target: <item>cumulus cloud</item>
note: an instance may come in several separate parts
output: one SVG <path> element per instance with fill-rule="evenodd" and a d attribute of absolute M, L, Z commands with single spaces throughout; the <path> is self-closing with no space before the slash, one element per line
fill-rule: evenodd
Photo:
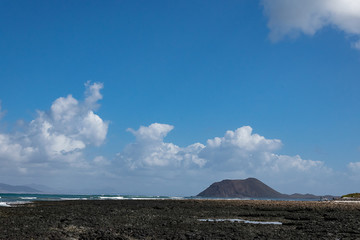
<path fill-rule="evenodd" d="M 323 163 L 319 161 L 304 160 L 299 156 L 280 155 L 273 152 L 281 148 L 282 142 L 277 139 L 267 139 L 264 137 L 257 134 L 253 134 L 251 126 L 245 126 L 232 131 L 227 131 L 223 137 L 216 137 L 213 139 L 209 139 L 205 148 L 200 152 L 199 156 L 207 160 L 207 164 L 219 170 L 227 171 L 232 170 L 240 170 L 249 174 L 253 174 L 263 172 L 271 172 L 276 173 L 290 171 L 298 171 L 303 172 L 322 167 Z"/>
<path fill-rule="evenodd" d="M 103 156 L 96 156 L 93 160 L 94 164 L 97 165 L 101 165 L 99 166 L 104 165 L 110 165 L 110 161 L 109 161 Z"/>
<path fill-rule="evenodd" d="M 22 121 L 21 128 L 16 132 L 0 133 L 0 178 L 18 176 L 30 177 L 39 175 L 57 177 L 59 182 L 65 173 L 68 183 L 78 178 L 81 173 L 83 183 L 91 181 L 98 184 L 112 181 L 114 186 L 118 186 L 119 178 L 131 184 L 130 191 L 135 181 L 140 190 L 146 192 L 144 181 L 148 187 L 157 186 L 158 192 L 163 194 L 176 193 L 182 188 L 182 193 L 196 193 L 211 182 L 227 178 L 236 178 L 257 177 L 265 181 L 270 178 L 272 182 L 287 183 L 310 187 L 323 182 L 324 176 L 331 180 L 331 170 L 326 167 L 323 162 L 303 159 L 298 155 L 292 156 L 276 153 L 283 147 L 280 139 L 270 139 L 253 132 L 251 126 L 244 126 L 234 130 L 229 130 L 225 132 L 224 136 L 208 139 L 205 144 L 196 143 L 183 147 L 164 140 L 169 133 L 173 130 L 174 126 L 167 124 L 154 123 L 148 126 L 141 126 L 135 130 L 130 128 L 126 130 L 134 135 L 135 141 L 129 144 L 111 161 L 101 155 L 96 154 L 92 156 L 86 150 L 91 146 L 99 146 L 105 142 L 108 129 L 108 122 L 104 121 L 95 111 L 99 107 L 98 102 L 103 97 L 100 92 L 103 87 L 101 83 L 85 83 L 85 96 L 83 100 L 76 99 L 71 95 L 57 98 L 46 111 L 38 111 L 35 119 L 27 123 Z M 350 163 L 348 167 L 355 172 L 360 168 L 360 163 Z M 326 189 L 321 185 L 316 188 Z"/>
<path fill-rule="evenodd" d="M 358 39 L 360 38 L 360 2 L 357 0 L 304 0 L 300 1 L 296 0 L 262 0 L 262 5 L 264 6 L 264 10 L 269 19 L 268 24 L 270 31 L 270 40 L 277 41 L 286 36 L 295 36 L 300 33 L 303 33 L 309 35 L 313 35 L 318 31 L 326 26 L 330 26 L 340 30 L 349 35 Z M 359 48 L 359 39 L 351 45 L 356 48 Z"/>
<path fill-rule="evenodd" d="M 265 151 L 270 151 L 275 150 L 281 147 L 281 141 L 277 139 L 269 140 L 264 137 L 257 134 L 252 134 L 253 129 L 249 126 L 245 126 L 240 128 L 239 128 L 234 131 L 228 130 L 223 138 L 216 137 L 207 141 L 207 146 L 210 148 L 221 148 L 225 149 L 230 148 L 236 148 L 240 149 L 245 152 L 252 152 L 260 150 Z"/>
<path fill-rule="evenodd" d="M 352 171 L 355 172 L 359 172 L 360 168 L 360 162 L 351 162 L 348 164 L 348 168 Z"/>
<path fill-rule="evenodd" d="M 97 107 L 98 107 L 97 102 L 103 98 L 102 93 L 101 95 L 100 91 L 103 87 L 103 83 L 93 83 L 92 85 L 90 81 L 89 81 L 84 85 L 86 86 L 86 90 L 85 93 L 86 97 L 85 102 L 88 108 L 93 109 Z"/>
<path fill-rule="evenodd" d="M 138 141 L 143 142 L 161 142 L 166 135 L 175 127 L 167 124 L 164 124 L 154 123 L 147 127 L 143 126 L 141 126 L 138 130 L 134 130 L 130 128 L 126 130 L 130 132 L 134 135 Z"/>
<path fill-rule="evenodd" d="M 136 138 L 135 142 L 127 145 L 122 152 L 118 153 L 118 161 L 124 169 L 124 162 L 127 169 L 132 169 L 130 175 L 134 174 L 143 179 L 149 177 L 149 181 L 156 179 L 171 179 L 171 181 L 178 181 L 175 179 L 182 179 L 182 183 L 191 181 L 193 186 L 205 181 L 206 183 L 227 178 L 236 178 L 257 177 L 263 180 L 270 180 L 280 187 L 286 182 L 300 186 L 298 192 L 306 189 L 311 192 L 311 187 L 318 186 L 319 179 L 330 179 L 332 175 L 332 170 L 326 167 L 324 162 L 304 159 L 298 155 L 292 156 L 275 153 L 283 147 L 280 139 L 268 139 L 254 132 L 250 126 L 244 126 L 234 130 L 226 131 L 223 137 L 217 137 L 207 140 L 206 144 L 196 143 L 186 147 L 181 147 L 172 143 L 164 142 L 164 139 L 174 126 L 166 124 L 155 123 L 148 126 L 141 126 L 138 130 L 128 129 Z M 283 191 L 290 190 L 282 186 Z M 326 187 L 320 186 L 324 191 Z"/>
<path fill-rule="evenodd" d="M 176 167 L 194 165 L 200 166 L 204 165 L 205 161 L 197 156 L 199 152 L 204 147 L 202 144 L 198 143 L 193 144 L 185 148 L 182 148 L 172 143 L 165 143 L 163 140 L 170 131 L 174 128 L 172 125 L 156 123 L 154 123 L 148 126 L 141 126 L 138 130 L 128 129 L 136 138 L 136 141 L 126 146 L 122 153 L 118 154 L 119 158 L 124 162 L 132 169 L 141 168 L 164 167 Z"/>
<path fill-rule="evenodd" d="M 22 165 L 27 162 L 29 158 L 36 150 L 35 148 L 28 146 L 22 146 L 21 144 L 17 143 L 15 139 L 10 135 L 6 134 L 0 134 L 0 160 L 3 169 L 5 168 L 9 168 L 15 166 L 16 171 L 20 172 L 21 173 L 26 173 L 26 168 Z"/>
<path fill-rule="evenodd" d="M 234 131 L 228 130 L 223 137 L 216 137 L 207 141 L 206 145 L 199 143 L 193 144 L 184 148 L 178 146 L 172 143 L 167 143 L 163 140 L 170 131 L 174 128 L 172 125 L 155 123 L 147 127 L 141 126 L 138 130 L 128 129 L 136 138 L 135 142 L 130 144 L 125 147 L 124 151 L 118 154 L 121 160 L 127 164 L 131 169 L 141 168 L 172 167 L 201 167 L 205 169 L 211 169 L 215 171 L 241 171 L 249 175 L 267 172 L 276 173 L 294 171 L 302 173 L 316 169 L 321 169 L 325 167 L 322 161 L 305 160 L 298 156 L 279 155 L 273 152 L 281 148 L 282 142 L 277 139 L 268 139 L 255 133 L 250 126 L 246 126 L 239 128 Z"/>
<path fill-rule="evenodd" d="M 87 164 L 83 157 L 83 150 L 89 145 L 100 146 L 105 140 L 108 128 L 108 123 L 102 120 L 94 111 L 98 100 L 102 98 L 100 91 L 104 85 L 98 83 L 91 84 L 86 82 L 85 101 L 78 101 L 70 95 L 56 99 L 52 104 L 49 111 L 37 111 L 37 117 L 25 126 L 25 131 L 7 134 L 0 134 L 0 162 L 9 166 L 14 166 L 25 171 L 29 168 L 34 167 L 47 166 L 52 163 L 63 164 L 67 164 L 78 167 L 86 167 Z"/>

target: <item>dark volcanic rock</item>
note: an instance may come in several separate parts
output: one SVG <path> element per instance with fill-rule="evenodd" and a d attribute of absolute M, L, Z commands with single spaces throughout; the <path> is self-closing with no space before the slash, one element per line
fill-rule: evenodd
<path fill-rule="evenodd" d="M 71 201 L 39 202 L 13 207 L 0 207 L 0 239 L 128 239 L 259 239 L 360 239 L 360 229 L 359 225 L 360 213 L 360 205 L 347 203 L 298 201 L 232 200 L 122 200 L 115 201 L 109 200 L 87 200 L 85 201 Z M 199 219 L 239 219 L 267 222 L 278 221 L 283 225 L 259 224 L 225 221 L 218 222 L 210 221 L 199 221 Z"/>
<path fill-rule="evenodd" d="M 257 179 L 255 178 L 250 178 L 243 180 L 222 180 L 224 181 L 214 183 L 209 187 L 202 192 L 197 195 L 203 197 L 234 198 L 241 198 L 245 197 L 258 198 L 283 198 L 287 195 L 282 194 L 271 188 Z"/>

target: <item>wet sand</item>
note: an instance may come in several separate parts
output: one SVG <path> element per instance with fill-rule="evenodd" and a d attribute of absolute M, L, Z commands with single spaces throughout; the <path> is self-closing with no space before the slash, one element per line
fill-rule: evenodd
<path fill-rule="evenodd" d="M 13 207 L 0 207 L 0 239 L 360 239 L 360 203 L 318 202 L 272 201 L 244 200 L 96 200 L 80 201 L 39 202 Z M 240 219 L 252 222 L 279 222 L 283 224 L 257 224 L 238 221 L 199 221 L 199 219 Z"/>

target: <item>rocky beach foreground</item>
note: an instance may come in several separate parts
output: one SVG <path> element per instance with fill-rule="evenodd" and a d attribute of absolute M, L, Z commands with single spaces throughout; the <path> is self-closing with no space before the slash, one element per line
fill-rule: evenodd
<path fill-rule="evenodd" d="M 38 202 L 12 207 L 0 207 L 0 239 L 360 239 L 360 203 L 352 202 L 314 202 L 249 200 L 107 200 L 93 200 L 82 201 L 73 201 Z M 214 221 L 214 219 L 240 219 L 254 222 L 253 223 L 225 221 Z M 279 222 L 283 224 L 255 224 L 263 222 Z"/>

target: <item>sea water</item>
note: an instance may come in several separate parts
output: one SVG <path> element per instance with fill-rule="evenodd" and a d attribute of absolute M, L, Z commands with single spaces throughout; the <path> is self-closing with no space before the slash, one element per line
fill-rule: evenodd
<path fill-rule="evenodd" d="M 232 222 L 241 222 L 251 224 L 260 224 L 269 225 L 267 224 L 274 225 L 282 225 L 282 223 L 281 222 L 271 221 L 255 221 L 251 220 L 237 219 L 198 219 L 198 221 L 205 222 L 227 222 L 225 221 Z"/>
<path fill-rule="evenodd" d="M 158 196 L 152 196 L 130 195 L 78 195 L 56 194 L 24 194 L 4 193 L 0 193 L 0 207 L 6 207 L 15 206 L 18 204 L 23 204 L 30 203 L 34 201 L 56 201 L 79 200 L 137 200 L 146 199 L 150 200 L 155 199 L 153 200 L 159 199 L 157 200 L 166 199 L 179 199 L 178 197 Z M 182 199 L 184 198 L 179 198 Z"/>
<path fill-rule="evenodd" d="M 181 197 L 159 196 L 154 196 L 132 195 L 79 195 L 57 194 L 24 194 L 4 193 L 0 193 L 0 207 L 4 207 L 15 206 L 18 204 L 22 204 L 29 203 L 35 201 L 55 201 L 78 200 L 151 200 L 180 199 L 197 199 L 220 200 L 275 200 L 279 201 L 283 200 L 290 201 L 288 199 L 275 199 L 253 198 L 230 198 L 226 199 L 222 198 L 213 198 L 191 197 Z M 290 199 L 293 201 L 314 201 L 314 199 Z"/>

